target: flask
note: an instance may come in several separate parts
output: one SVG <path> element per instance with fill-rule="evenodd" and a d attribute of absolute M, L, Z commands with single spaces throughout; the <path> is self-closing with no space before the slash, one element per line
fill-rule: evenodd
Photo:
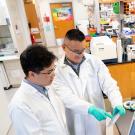
<path fill-rule="evenodd" d="M 131 51 L 132 47 L 129 47 L 127 50 L 127 60 L 130 61 L 131 61 L 132 57 L 132 49 Z"/>

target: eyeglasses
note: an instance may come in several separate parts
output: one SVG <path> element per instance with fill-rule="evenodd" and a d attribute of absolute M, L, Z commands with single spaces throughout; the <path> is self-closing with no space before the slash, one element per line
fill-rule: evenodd
<path fill-rule="evenodd" d="M 52 68 L 54 69 L 51 69 L 47 72 L 40 72 L 40 74 L 45 74 L 49 75 L 55 71 L 56 67 L 56 65 Z"/>
<path fill-rule="evenodd" d="M 76 50 L 73 50 L 70 48 L 65 44 L 66 47 L 72 52 L 78 55 L 81 55 L 85 50 L 85 48 L 80 51 Z"/>

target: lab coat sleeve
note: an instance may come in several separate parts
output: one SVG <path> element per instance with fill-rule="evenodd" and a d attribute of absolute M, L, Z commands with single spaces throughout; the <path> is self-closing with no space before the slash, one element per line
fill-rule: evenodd
<path fill-rule="evenodd" d="M 101 89 L 102 89 L 103 93 L 107 95 L 109 100 L 110 100 L 111 104 L 113 108 L 118 105 L 122 105 L 122 98 L 121 94 L 119 90 L 119 86 L 118 88 L 117 83 L 111 76 L 111 74 L 110 74 L 108 69 L 104 63 L 100 60 L 98 60 L 98 65 L 99 63 L 98 68 L 99 66 L 98 71 L 98 77 Z"/>
<path fill-rule="evenodd" d="M 81 98 L 80 98 L 74 94 L 73 95 L 72 89 L 65 83 L 67 82 L 63 80 L 65 79 L 61 76 L 63 75 L 57 74 L 57 78 L 56 76 L 54 81 L 53 82 L 53 86 L 52 84 L 53 90 L 54 88 L 56 92 L 63 102 L 66 108 L 67 108 L 75 112 L 75 113 L 88 114 L 88 108 L 93 104 L 91 104 L 83 99 Z"/>
<path fill-rule="evenodd" d="M 15 127 L 16 135 L 43 135 L 42 130 L 40 126 L 40 124 L 38 120 L 28 107 L 23 107 L 23 109 L 19 107 L 14 107 L 10 113 L 11 120 L 12 120 L 13 125 L 14 129 Z"/>

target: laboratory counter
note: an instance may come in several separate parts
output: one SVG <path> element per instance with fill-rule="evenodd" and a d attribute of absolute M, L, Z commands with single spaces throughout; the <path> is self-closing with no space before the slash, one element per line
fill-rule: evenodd
<path fill-rule="evenodd" d="M 12 60 L 19 60 L 19 56 L 15 55 L 8 55 L 6 56 L 0 56 L 0 62 Z"/>
<path fill-rule="evenodd" d="M 133 59 L 130 61 L 123 59 L 122 62 L 118 63 L 120 62 L 114 61 L 103 61 L 105 65 L 109 66 L 112 65 L 123 64 L 130 63 L 134 63 L 135 61 L 135 59 Z"/>

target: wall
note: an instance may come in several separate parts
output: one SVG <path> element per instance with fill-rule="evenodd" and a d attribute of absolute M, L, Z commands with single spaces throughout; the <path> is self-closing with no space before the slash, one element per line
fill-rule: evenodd
<path fill-rule="evenodd" d="M 1 0 L 0 1 L 0 13 L 3 13 L 1 14 L 0 15 L 0 25 L 5 25 L 6 23 L 6 17 L 8 17 L 8 13 L 6 9 L 6 5 L 5 1 Z"/>
<path fill-rule="evenodd" d="M 37 10 L 40 10 L 41 20 L 43 25 L 45 37 L 46 43 L 48 47 L 56 46 L 56 42 L 55 37 L 53 24 L 51 15 L 50 6 L 49 4 L 51 3 L 68 2 L 72 2 L 73 9 L 74 19 L 75 25 L 76 25 L 78 20 L 82 20 L 86 19 L 86 20 L 88 19 L 87 8 L 88 7 L 84 7 L 81 3 L 81 0 L 36 0 L 37 7 L 40 8 Z M 50 26 L 50 30 L 46 29 L 48 28 L 48 24 L 44 23 L 43 18 L 45 15 L 45 14 L 50 17 L 51 21 L 49 25 Z M 81 14 L 80 12 L 81 10 Z"/>
<path fill-rule="evenodd" d="M 30 44 L 31 44 L 30 36 L 29 32 L 29 28 L 28 28 L 26 15 L 25 13 L 23 0 L 5 0 L 6 2 L 7 7 L 10 20 L 10 28 L 13 40 L 15 46 L 19 52 L 20 53 Z"/>

